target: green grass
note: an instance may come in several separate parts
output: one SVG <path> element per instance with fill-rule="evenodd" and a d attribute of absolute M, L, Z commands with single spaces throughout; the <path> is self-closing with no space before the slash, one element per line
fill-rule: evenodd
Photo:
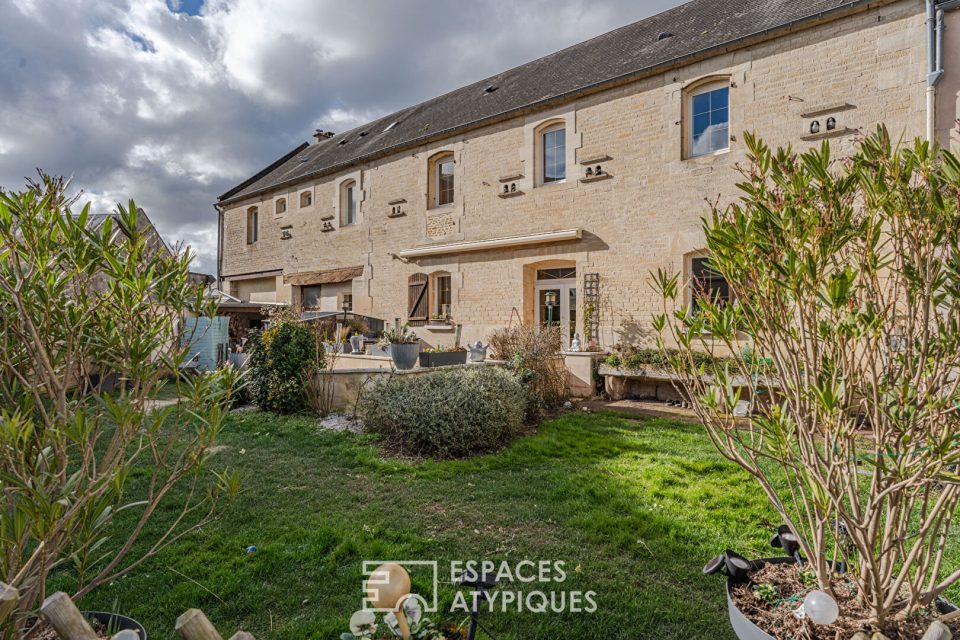
<path fill-rule="evenodd" d="M 443 565 L 451 560 L 564 560 L 568 578 L 558 589 L 596 592 L 596 613 L 484 612 L 482 618 L 501 640 L 556 640 L 560 638 L 650 639 L 732 638 L 726 619 L 722 579 L 700 575 L 703 562 L 729 546 L 747 555 L 769 555 L 768 539 L 777 516 L 747 475 L 718 456 L 699 426 L 664 420 L 635 418 L 611 413 L 569 414 L 543 423 L 537 433 L 496 454 L 458 461 L 413 463 L 382 459 L 373 437 L 319 432 L 315 419 L 251 412 L 234 414 L 220 444 L 228 446 L 215 457 L 216 466 L 237 467 L 244 479 L 244 492 L 222 520 L 171 548 L 129 576 L 92 594 L 80 604 L 86 609 L 115 608 L 142 621 L 153 639 L 172 638 L 175 617 L 191 606 L 203 609 L 226 637 L 243 628 L 262 640 L 337 638 L 360 603 L 363 560 L 412 559 L 441 561 L 441 579 L 450 579 Z M 447 610 L 455 591 L 443 584 L 440 610 Z M 506 585 L 509 590 L 531 590 L 531 585 Z M 255 554 L 244 553 L 249 544 L 259 548 Z"/>

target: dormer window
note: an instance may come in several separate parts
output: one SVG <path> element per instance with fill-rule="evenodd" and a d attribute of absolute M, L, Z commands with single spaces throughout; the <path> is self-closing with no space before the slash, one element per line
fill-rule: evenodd
<path fill-rule="evenodd" d="M 304 191 L 299 195 L 300 201 L 300 208 L 306 208 L 312 206 L 312 191 Z"/>

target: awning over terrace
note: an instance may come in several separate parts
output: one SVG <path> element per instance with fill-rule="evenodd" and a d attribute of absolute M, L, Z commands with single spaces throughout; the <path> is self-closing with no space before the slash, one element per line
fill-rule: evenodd
<path fill-rule="evenodd" d="M 357 266 L 343 267 L 318 271 L 296 273 L 284 276 L 284 283 L 299 286 L 304 286 L 330 284 L 346 282 L 362 275 L 364 267 L 361 265 Z"/>

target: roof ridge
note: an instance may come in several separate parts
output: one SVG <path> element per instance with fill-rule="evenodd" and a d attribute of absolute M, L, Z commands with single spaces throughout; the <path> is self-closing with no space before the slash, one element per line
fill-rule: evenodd
<path fill-rule="evenodd" d="M 569 101 L 581 93 L 599 91 L 608 86 L 614 86 L 737 46 L 749 46 L 773 31 L 797 29 L 810 22 L 832 20 L 852 12 L 888 4 L 899 0 L 693 0 L 627 24 L 377 118 L 307 148 L 308 161 L 289 165 L 280 160 L 219 197 L 220 204 L 327 174 L 433 140 L 492 123 L 516 113 L 546 107 L 549 103 Z M 473 88 L 498 81 L 509 84 L 490 94 L 474 95 Z M 646 38 L 647 33 L 669 28 L 672 38 Z M 400 123 L 389 138 L 381 128 L 392 122 Z M 679 13 L 682 23 L 670 23 Z M 371 135 L 358 136 L 365 131 Z"/>

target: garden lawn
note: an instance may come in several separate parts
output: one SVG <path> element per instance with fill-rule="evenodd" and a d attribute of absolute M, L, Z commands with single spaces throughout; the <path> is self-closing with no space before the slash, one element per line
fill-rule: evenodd
<path fill-rule="evenodd" d="M 177 544 L 128 576 L 81 601 L 82 608 L 116 610 L 141 620 L 153 640 L 172 638 L 175 617 L 190 607 L 202 608 L 227 637 L 242 628 L 260 640 L 337 639 L 362 601 L 363 560 L 439 560 L 441 580 L 449 582 L 449 560 L 564 561 L 567 580 L 555 585 L 506 584 L 501 590 L 595 591 L 596 613 L 483 612 L 481 618 L 500 640 L 552 640 L 580 638 L 685 640 L 733 638 L 726 617 L 722 578 L 700 575 L 704 562 L 729 546 L 748 556 L 770 555 L 769 536 L 778 519 L 749 476 L 718 456 L 699 425 L 605 413 L 567 413 L 542 424 L 537 433 L 496 454 L 458 461 L 416 463 L 383 458 L 372 436 L 323 432 L 312 417 L 283 418 L 263 412 L 238 412 L 231 417 L 211 466 L 238 468 L 244 480 L 244 492 L 223 519 Z M 442 584 L 441 611 L 448 610 L 455 592 L 451 584 Z M 414 592 L 427 590 L 422 575 L 414 573 Z"/>

